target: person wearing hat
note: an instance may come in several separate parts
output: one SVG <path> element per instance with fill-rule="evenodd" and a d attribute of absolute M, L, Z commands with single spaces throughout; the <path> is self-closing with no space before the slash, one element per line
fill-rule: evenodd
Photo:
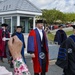
<path fill-rule="evenodd" d="M 3 61 L 3 57 L 5 57 L 6 56 L 8 60 L 8 63 L 10 63 L 10 54 L 8 46 L 7 42 L 8 44 L 8 40 L 3 40 L 3 38 L 10 38 L 10 34 L 7 28 L 8 25 L 5 23 L 4 22 L 1 26 L 0 33 L 0 43 L 1 41 L 0 46 L 1 46 L 0 53 L 0 61 L 3 62 L 5 61 Z"/>
<path fill-rule="evenodd" d="M 24 62 L 26 63 L 25 59 L 24 52 L 25 45 L 24 36 L 21 31 L 22 31 L 22 26 L 17 26 L 16 28 L 16 32 L 12 34 L 12 36 L 16 35 L 22 42 L 23 44 L 21 52 Z"/>
<path fill-rule="evenodd" d="M 73 29 L 73 34 L 68 37 L 60 46 L 58 54 L 58 59 L 57 57 L 56 65 L 57 65 L 63 69 L 64 75 L 75 75 L 75 25 L 72 25 Z"/>
<path fill-rule="evenodd" d="M 43 29 L 43 20 L 37 20 L 36 24 L 36 28 L 30 31 L 28 38 L 27 48 L 27 52 L 30 53 L 33 61 L 33 63 L 34 75 L 46 75 L 46 72 L 48 72 L 49 56 L 48 58 L 48 44 L 46 35 Z"/>
<path fill-rule="evenodd" d="M 61 25 L 57 26 L 59 27 L 58 31 L 56 33 L 54 38 L 54 42 L 57 42 L 59 46 L 60 45 L 61 45 L 62 42 L 67 39 L 67 36 L 65 32 L 64 31 L 63 29 L 62 31 L 63 26 Z"/>

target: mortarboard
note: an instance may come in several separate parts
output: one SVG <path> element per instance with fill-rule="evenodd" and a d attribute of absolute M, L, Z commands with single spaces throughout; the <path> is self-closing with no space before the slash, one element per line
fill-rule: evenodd
<path fill-rule="evenodd" d="M 18 26 L 15 28 L 22 28 L 22 26 Z"/>
<path fill-rule="evenodd" d="M 44 21 L 42 20 L 37 20 L 36 23 L 44 23 Z"/>
<path fill-rule="evenodd" d="M 0 25 L 3 26 L 7 27 L 8 25 L 4 23 Z"/>
<path fill-rule="evenodd" d="M 61 23 L 58 27 L 59 27 L 59 28 L 63 26 Z"/>

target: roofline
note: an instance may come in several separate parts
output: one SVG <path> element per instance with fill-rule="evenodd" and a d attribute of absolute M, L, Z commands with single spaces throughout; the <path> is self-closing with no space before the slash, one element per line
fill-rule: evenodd
<path fill-rule="evenodd" d="M 34 5 L 31 1 L 27 0 L 27 2 L 29 2 L 32 6 L 41 11 L 38 7 Z"/>
<path fill-rule="evenodd" d="M 17 11 L 12 11 L 4 12 L 0 12 L 0 15 L 4 15 L 11 14 L 21 14 L 34 15 L 42 15 L 42 12 L 33 12 L 23 11 L 15 10 Z"/>

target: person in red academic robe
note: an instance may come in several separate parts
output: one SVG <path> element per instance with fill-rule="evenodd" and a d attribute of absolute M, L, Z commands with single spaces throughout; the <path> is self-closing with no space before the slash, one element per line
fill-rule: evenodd
<path fill-rule="evenodd" d="M 7 31 L 7 27 L 8 25 L 4 23 L 1 25 L 2 27 L 0 30 L 0 61 L 4 62 L 3 61 L 3 57 L 7 57 L 8 58 L 8 62 L 10 62 L 10 55 L 9 51 L 8 44 L 7 45 L 8 40 L 4 40 L 4 38 L 10 38 L 10 34 L 8 30 Z"/>
<path fill-rule="evenodd" d="M 3 48 L 2 45 L 3 47 L 2 42 L 3 44 L 2 39 L 2 29 L 0 27 L 0 59 L 2 57 L 4 52 L 2 48 Z"/>
<path fill-rule="evenodd" d="M 46 75 L 46 72 L 48 72 L 48 66 L 49 62 L 48 64 L 49 60 L 48 57 L 49 59 L 48 54 L 48 44 L 47 40 L 46 35 L 43 29 L 43 20 L 37 20 L 36 27 L 37 25 L 37 28 L 33 30 L 32 29 L 29 35 L 28 40 L 27 52 L 31 54 L 33 62 L 34 74 L 35 75 Z"/>

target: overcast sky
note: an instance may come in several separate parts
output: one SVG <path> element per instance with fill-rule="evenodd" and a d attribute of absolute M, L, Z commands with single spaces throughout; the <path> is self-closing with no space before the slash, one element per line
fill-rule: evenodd
<path fill-rule="evenodd" d="M 75 0 L 28 0 L 30 1 L 39 8 L 42 9 L 51 9 L 55 8 L 63 12 L 75 12 Z"/>

